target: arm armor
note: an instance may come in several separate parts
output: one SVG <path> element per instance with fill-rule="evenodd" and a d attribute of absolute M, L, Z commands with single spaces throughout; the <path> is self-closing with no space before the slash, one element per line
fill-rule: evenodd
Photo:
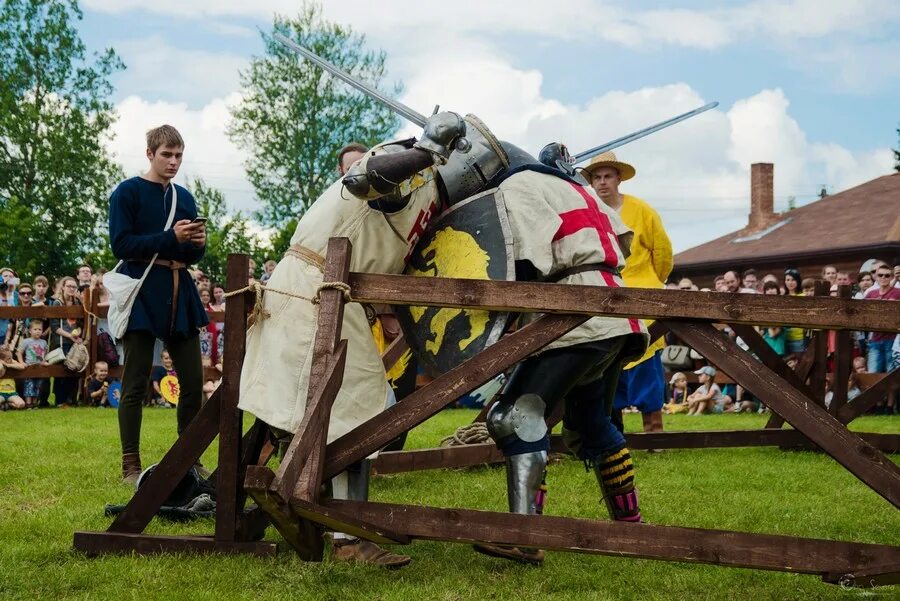
<path fill-rule="evenodd" d="M 351 194 L 363 200 L 373 200 L 394 194 L 401 182 L 434 165 L 435 160 L 432 153 L 418 148 L 410 148 L 399 151 L 373 155 L 369 153 L 350 168 L 342 181 L 344 185 Z"/>

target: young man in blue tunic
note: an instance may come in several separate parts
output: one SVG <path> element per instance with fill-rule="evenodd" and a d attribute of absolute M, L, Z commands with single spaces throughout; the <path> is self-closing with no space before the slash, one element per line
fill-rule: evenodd
<path fill-rule="evenodd" d="M 148 172 L 121 182 L 110 197 L 109 232 L 113 254 L 124 262 L 119 271 L 139 280 L 152 261 L 149 272 L 136 297 L 123 341 L 125 352 L 122 392 L 118 414 L 123 457 L 122 474 L 126 482 L 133 483 L 142 470 L 139 451 L 143 401 L 147 392 L 156 338 L 164 341 L 179 375 L 180 391 L 177 413 L 177 429 L 180 436 L 201 406 L 202 376 L 199 329 L 208 324 L 208 319 L 187 267 L 203 258 L 206 242 L 205 224 L 193 221 L 197 218 L 196 203 L 189 191 L 171 182 L 182 164 L 184 143 L 178 131 L 169 124 L 148 131 L 146 155 L 150 163 Z M 174 198 L 176 203 L 175 212 L 171 227 L 165 228 Z"/>

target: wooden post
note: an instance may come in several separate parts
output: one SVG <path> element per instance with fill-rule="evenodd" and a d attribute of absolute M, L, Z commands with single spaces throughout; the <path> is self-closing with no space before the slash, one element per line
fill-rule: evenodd
<path fill-rule="evenodd" d="M 242 412 L 237 408 L 239 398 L 241 371 L 246 345 L 246 322 L 249 302 L 245 294 L 231 296 L 226 305 L 223 374 L 221 386 L 219 430 L 219 444 L 217 478 L 217 505 L 215 539 L 224 542 L 234 541 L 237 525 L 237 515 L 243 508 L 243 490 L 238 485 L 244 479 L 239 469 L 240 459 L 240 443 L 242 435 Z M 227 261 L 226 285 L 228 290 L 236 290 L 246 286 L 249 279 L 249 256 L 240 254 L 229 254 Z"/>
<path fill-rule="evenodd" d="M 832 415 L 837 416 L 840 410 L 847 403 L 848 382 L 852 364 L 851 360 L 852 348 L 851 332 L 847 330 L 838 330 L 835 334 L 834 368 L 832 384 L 832 399 L 828 410 Z M 839 286 L 839 298 L 850 299 L 852 295 L 850 286 Z"/>

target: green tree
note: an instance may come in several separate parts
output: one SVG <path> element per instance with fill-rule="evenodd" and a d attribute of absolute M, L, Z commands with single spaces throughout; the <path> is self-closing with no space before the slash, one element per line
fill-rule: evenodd
<path fill-rule="evenodd" d="M 109 77 L 125 67 L 111 48 L 89 56 L 74 24 L 83 17 L 76 0 L 5 0 L 0 9 L 0 188 L 0 226 L 5 242 L 0 250 L 0 263 L 12 265 L 28 276 L 39 272 L 55 275 L 71 272 L 81 259 L 99 246 L 107 212 L 107 197 L 121 173 L 103 147 L 115 116 L 109 97 L 113 90 Z"/>
<path fill-rule="evenodd" d="M 187 182 L 187 187 L 193 194 L 197 204 L 198 214 L 206 217 L 207 245 L 205 256 L 197 266 L 213 281 L 225 283 L 228 253 L 247 253 L 259 263 L 266 255 L 266 249 L 249 230 L 249 220 L 239 211 L 229 215 L 223 194 L 219 190 L 208 185 L 202 179 L 198 178 Z"/>
<path fill-rule="evenodd" d="M 256 215 L 263 224 L 280 228 L 303 213 L 306 209 L 336 177 L 336 151 L 353 140 L 370 146 L 389 137 L 399 126 L 399 119 L 385 107 L 341 82 L 275 41 L 270 32 L 260 32 L 267 51 L 264 56 L 252 58 L 249 68 L 240 74 L 245 97 L 233 110 L 228 134 L 248 155 L 245 165 L 248 177 L 263 207 Z M 384 79 L 385 52 L 366 50 L 364 36 L 353 33 L 350 28 L 325 21 L 317 4 L 305 4 L 296 18 L 275 17 L 272 31 L 285 35 L 368 84 L 378 88 Z M 397 83 L 388 94 L 398 95 L 402 87 Z"/>

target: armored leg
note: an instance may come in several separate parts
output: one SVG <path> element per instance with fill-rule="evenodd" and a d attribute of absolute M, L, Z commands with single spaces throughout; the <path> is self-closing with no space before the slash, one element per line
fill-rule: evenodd
<path fill-rule="evenodd" d="M 546 494 L 545 477 L 547 461 L 547 453 L 543 451 L 515 455 L 506 458 L 507 487 L 509 508 L 510 512 L 529 515 L 542 514 Z"/>

